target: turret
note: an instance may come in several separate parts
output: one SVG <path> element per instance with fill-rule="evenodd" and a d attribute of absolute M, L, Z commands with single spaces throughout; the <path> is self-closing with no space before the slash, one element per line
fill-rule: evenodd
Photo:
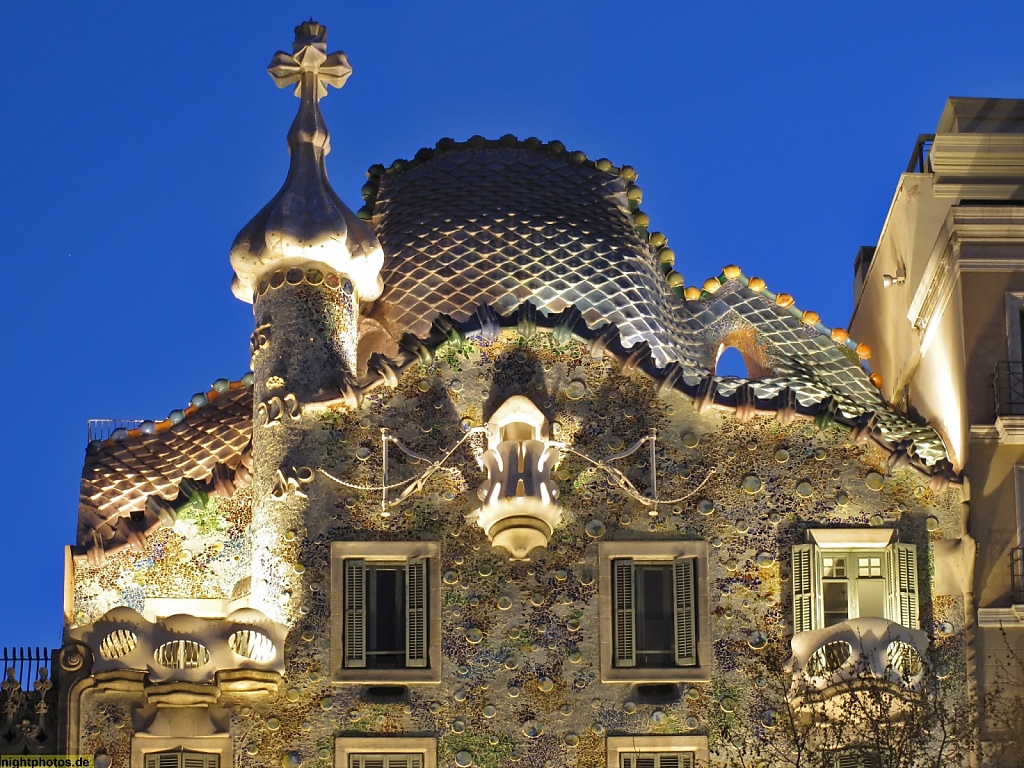
<path fill-rule="evenodd" d="M 341 87 L 352 71 L 343 52 L 326 54 L 326 28 L 311 20 L 296 28 L 292 54 L 277 52 L 268 69 L 279 88 L 293 84 L 301 104 L 287 136 L 291 162 L 282 190 L 240 231 L 231 249 L 234 295 L 253 304 L 255 327 L 251 342 L 254 377 L 253 481 L 255 490 L 253 564 L 250 605 L 287 624 L 299 579 L 296 555 L 306 511 L 319 495 L 317 446 L 306 437 L 317 427 L 309 406 L 346 390 L 355 374 L 359 303 L 379 297 L 383 251 L 372 231 L 338 197 L 328 182 L 324 160 L 330 149 L 329 135 L 318 104 L 329 86 Z"/>

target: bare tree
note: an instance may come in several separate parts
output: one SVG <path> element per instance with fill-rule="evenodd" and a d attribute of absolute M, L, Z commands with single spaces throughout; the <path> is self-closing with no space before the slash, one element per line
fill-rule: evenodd
<path fill-rule="evenodd" d="M 748 680 L 744 705 L 731 715 L 709 712 L 709 738 L 720 762 L 739 768 L 951 768 L 969 765 L 976 748 L 974 708 L 968 698 L 964 679 L 948 675 L 950 667 L 941 650 L 929 645 L 924 655 L 898 636 L 875 641 L 825 643 L 801 659 L 784 639 L 748 653 L 736 672 Z"/>
<path fill-rule="evenodd" d="M 992 654 L 995 664 L 993 678 L 988 684 L 982 698 L 984 707 L 982 756 L 984 764 L 994 768 L 1024 766 L 1024 656 L 1010 641 L 1007 631 L 1001 625 L 1000 630 L 1004 647 L 1000 653 Z"/>

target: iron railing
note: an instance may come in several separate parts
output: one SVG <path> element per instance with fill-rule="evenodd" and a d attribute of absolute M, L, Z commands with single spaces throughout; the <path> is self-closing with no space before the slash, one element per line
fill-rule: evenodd
<path fill-rule="evenodd" d="M 0 649 L 0 672 L 5 680 L 9 678 L 9 671 L 13 669 L 13 675 L 17 679 L 22 690 L 29 691 L 34 690 L 34 684 L 37 680 L 40 668 L 46 668 L 48 673 L 52 673 L 52 653 L 49 649 L 41 647 L 5 647 Z"/>
<path fill-rule="evenodd" d="M 931 173 L 932 169 L 930 161 L 930 153 L 935 136 L 934 134 L 920 134 L 917 140 L 910 160 L 907 167 L 907 173 Z"/>
<path fill-rule="evenodd" d="M 1004 361 L 998 363 L 993 377 L 995 416 L 1024 415 L 1024 361 Z"/>
<path fill-rule="evenodd" d="M 111 437 L 114 431 L 121 428 L 129 430 L 136 429 L 145 421 L 141 419 L 91 419 L 87 421 L 88 429 L 88 441 L 104 441 Z"/>
<path fill-rule="evenodd" d="M 1011 585 L 1014 605 L 1024 605 L 1024 547 L 1018 547 L 1011 550 Z"/>

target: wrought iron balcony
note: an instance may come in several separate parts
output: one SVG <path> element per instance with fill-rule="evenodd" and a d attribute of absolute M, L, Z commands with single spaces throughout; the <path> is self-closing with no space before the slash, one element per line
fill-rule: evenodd
<path fill-rule="evenodd" d="M 906 173 L 931 173 L 932 171 L 929 154 L 935 137 L 935 134 L 920 134 L 918 138 L 907 168 Z"/>
<path fill-rule="evenodd" d="M 997 417 L 1002 416 L 1024 416 L 1024 361 L 1002 361 L 997 364 L 993 379 L 995 412 Z"/>
<path fill-rule="evenodd" d="M 1024 605 L 1024 547 L 1018 547 L 1011 550 L 1011 573 L 1012 597 L 1014 605 Z"/>

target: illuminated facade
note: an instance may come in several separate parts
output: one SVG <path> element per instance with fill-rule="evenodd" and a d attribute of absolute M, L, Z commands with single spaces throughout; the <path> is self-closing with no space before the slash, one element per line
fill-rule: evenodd
<path fill-rule="evenodd" d="M 350 74 L 344 54 L 328 54 L 323 27 L 311 21 L 297 28 L 293 54 L 277 53 L 269 70 L 279 86 L 294 84 L 300 107 L 289 135 L 291 167 L 283 189 L 240 233 L 231 251 L 235 295 L 253 305 L 252 372 L 237 381 L 222 379 L 163 421 L 119 426 L 90 443 L 83 474 L 78 537 L 67 558 L 66 640 L 55 676 L 59 749 L 117 766 L 333 766 L 340 768 L 521 765 L 638 768 L 774 763 L 773 755 L 806 755 L 805 764 L 870 765 L 865 734 L 829 721 L 864 706 L 862 691 L 881 692 L 885 726 L 911 720 L 920 699 L 938 691 L 951 708 L 929 724 L 949 726 L 975 688 L 974 523 L 962 477 L 968 430 L 949 412 L 971 394 L 918 395 L 896 356 L 880 271 L 890 227 L 864 280 L 853 338 L 731 265 L 699 286 L 684 286 L 665 236 L 649 227 L 634 169 L 533 139 L 442 141 L 406 162 L 371 167 L 358 215 L 337 198 L 324 171 L 330 142 L 317 101 Z M 750 379 L 718 376 L 714 368 L 726 347 L 740 351 Z M 981 607 L 1003 610 L 1010 587 L 986 578 Z M 942 311 L 926 301 L 937 323 L 932 350 L 947 350 Z M 908 255 L 900 286 L 908 294 L 919 279 Z M 908 380 L 917 412 L 893 395 Z M 18 748 L 54 752 L 35 735 Z M 863 369 L 874 347 L 881 377 Z"/>

